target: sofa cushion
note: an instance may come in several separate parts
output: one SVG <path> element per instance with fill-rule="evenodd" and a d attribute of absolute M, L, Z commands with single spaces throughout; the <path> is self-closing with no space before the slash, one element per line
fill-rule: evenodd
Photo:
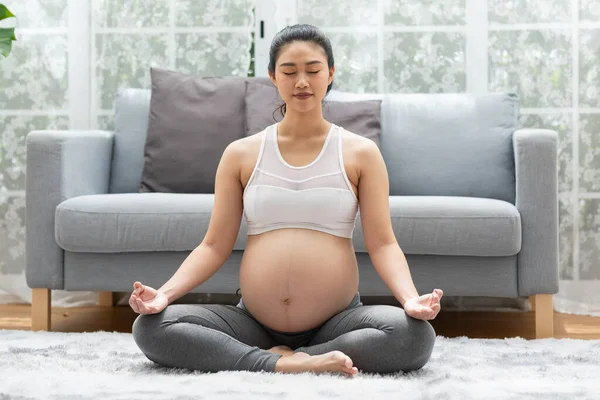
<path fill-rule="evenodd" d="M 125 193 L 79 196 L 68 199 L 58 205 L 55 214 L 55 237 L 57 242 L 63 249 L 74 252 L 99 252 L 104 253 L 154 251 L 185 251 L 192 250 L 201 243 L 208 229 L 215 194 L 147 193 Z M 235 246 L 235 250 L 243 250 L 246 244 L 247 230 L 244 220 Z"/>
<path fill-rule="evenodd" d="M 503 200 L 511 203 L 515 203 L 515 168 L 512 135 L 518 126 L 519 106 L 518 96 L 510 93 L 469 94 L 465 93 L 381 94 L 365 94 L 330 91 L 329 98 L 333 101 L 351 101 L 382 98 L 382 122 L 381 147 L 388 171 L 391 195 L 414 195 L 479 197 Z"/>
<path fill-rule="evenodd" d="M 501 200 L 450 196 L 390 196 L 390 212 L 393 230 L 400 246 L 405 254 L 464 256 L 509 256 L 517 254 L 521 248 L 521 221 L 519 212 L 514 205 Z M 359 217 L 353 239 L 356 251 L 366 251 L 361 221 Z"/>
<path fill-rule="evenodd" d="M 57 206 L 55 231 L 57 244 L 67 251 L 76 252 L 108 253 L 154 251 L 189 251 L 199 245 L 207 232 L 214 199 L 214 194 L 131 193 L 79 196 L 64 201 Z M 390 196 L 390 206 L 393 229 L 400 246 L 406 254 L 456 255 L 470 256 L 506 256 L 518 253 L 521 245 L 521 226 L 519 213 L 513 205 L 500 200 L 456 197 L 434 197 Z M 353 239 L 356 252 L 366 252 L 361 223 L 359 217 Z M 242 224 L 233 250 L 245 250 L 247 235 L 246 221 L 242 217 Z"/>
<path fill-rule="evenodd" d="M 328 121 L 349 131 L 373 140 L 379 147 L 381 128 L 381 100 L 376 100 L 343 102 L 327 101 L 323 105 L 323 117 Z M 257 81 L 248 81 L 246 85 L 245 105 L 246 109 L 246 135 L 251 135 L 259 132 L 276 122 L 281 121 L 283 117 L 278 109 L 283 103 L 276 87 L 271 84 L 266 85 Z"/>

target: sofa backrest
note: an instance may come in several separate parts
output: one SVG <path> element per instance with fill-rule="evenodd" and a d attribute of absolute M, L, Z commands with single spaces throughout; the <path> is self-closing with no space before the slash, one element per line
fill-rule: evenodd
<path fill-rule="evenodd" d="M 465 93 L 447 94 L 362 94 L 331 91 L 327 99 L 334 101 L 351 101 L 376 98 L 382 98 L 382 116 L 381 151 L 387 167 L 390 184 L 390 195 L 426 195 L 475 197 L 499 199 L 515 203 L 515 171 L 512 135 L 518 126 L 519 108 L 518 96 L 511 93 L 490 93 L 478 95 Z"/>
<path fill-rule="evenodd" d="M 381 151 L 387 166 L 390 184 L 390 195 L 436 195 L 478 197 L 499 199 L 515 203 L 515 172 L 512 136 L 518 125 L 519 103 L 516 95 L 509 93 L 492 93 L 477 95 L 463 93 L 453 94 L 362 94 L 338 92 L 333 90 L 326 99 L 334 101 L 354 101 L 364 99 L 382 99 L 382 118 Z M 138 192 L 144 163 L 144 148 L 147 132 L 151 90 L 126 88 L 119 90 L 116 101 L 115 120 L 115 140 L 111 170 L 110 193 Z"/>
<path fill-rule="evenodd" d="M 118 92 L 115 102 L 115 131 L 109 193 L 125 193 L 138 192 L 144 164 L 144 148 L 147 134 L 150 105 L 151 89 L 121 88 Z"/>

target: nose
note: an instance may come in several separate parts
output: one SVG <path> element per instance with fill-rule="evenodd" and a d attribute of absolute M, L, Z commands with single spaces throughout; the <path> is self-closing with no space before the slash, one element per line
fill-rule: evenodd
<path fill-rule="evenodd" d="M 305 74 L 299 74 L 299 77 L 297 82 L 296 85 L 297 88 L 304 88 L 308 86 L 308 83 Z"/>

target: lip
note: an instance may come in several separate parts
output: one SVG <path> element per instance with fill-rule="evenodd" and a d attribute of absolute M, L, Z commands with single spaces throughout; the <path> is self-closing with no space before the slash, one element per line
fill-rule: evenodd
<path fill-rule="evenodd" d="M 299 93 L 294 95 L 293 96 L 299 99 L 306 99 L 314 95 L 311 93 Z"/>

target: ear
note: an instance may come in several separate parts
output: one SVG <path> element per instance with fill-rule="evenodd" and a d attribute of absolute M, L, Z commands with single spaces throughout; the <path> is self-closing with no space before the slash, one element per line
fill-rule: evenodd
<path fill-rule="evenodd" d="M 277 86 L 275 76 L 276 75 L 272 74 L 269 70 L 268 72 L 269 76 L 274 86 Z"/>
<path fill-rule="evenodd" d="M 329 72 L 329 76 L 328 85 L 332 83 L 334 77 L 335 69 L 336 69 L 334 65 L 333 67 L 330 68 Z"/>

